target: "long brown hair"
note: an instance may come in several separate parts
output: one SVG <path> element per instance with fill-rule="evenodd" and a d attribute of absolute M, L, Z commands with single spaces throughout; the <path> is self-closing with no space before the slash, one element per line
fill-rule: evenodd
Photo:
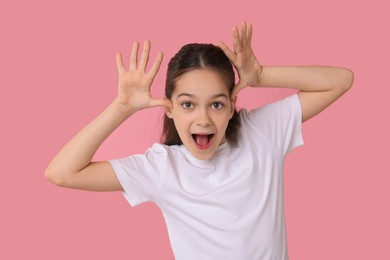
<path fill-rule="evenodd" d="M 206 44 L 192 43 L 183 46 L 175 56 L 170 61 L 168 65 L 165 90 L 165 94 L 167 98 L 171 99 L 177 82 L 182 75 L 189 71 L 197 69 L 210 69 L 220 74 L 226 83 L 230 93 L 230 95 L 235 84 L 235 76 L 232 65 L 227 57 L 220 48 L 212 44 Z M 163 144 L 170 145 L 180 145 L 182 142 L 177 131 L 173 120 L 165 115 L 164 118 L 163 131 L 161 139 Z M 240 123 L 237 111 L 235 109 L 233 116 L 229 121 L 226 131 L 226 138 L 230 143 L 235 144 L 237 143 L 238 132 L 240 125 Z"/>

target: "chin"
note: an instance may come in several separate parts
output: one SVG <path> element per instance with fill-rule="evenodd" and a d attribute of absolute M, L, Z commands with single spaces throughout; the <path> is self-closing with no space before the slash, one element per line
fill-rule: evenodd
<path fill-rule="evenodd" d="M 190 150 L 191 154 L 197 159 L 200 160 L 207 160 L 211 159 L 214 155 L 215 151 L 214 152 L 212 151 L 208 151 L 200 152 L 196 150 L 194 151 L 195 150 Z"/>
<path fill-rule="evenodd" d="M 199 160 L 208 160 L 212 158 L 213 156 L 213 154 L 209 155 L 194 155 L 193 153 L 193 156 Z"/>

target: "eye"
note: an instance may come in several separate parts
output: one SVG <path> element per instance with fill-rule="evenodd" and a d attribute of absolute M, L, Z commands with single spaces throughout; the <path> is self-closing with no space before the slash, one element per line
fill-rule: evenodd
<path fill-rule="evenodd" d="M 190 102 L 182 102 L 181 105 L 184 109 L 191 109 L 193 106 L 194 105 Z"/>
<path fill-rule="evenodd" d="M 218 110 L 223 108 L 224 106 L 224 104 L 219 102 L 216 102 L 212 104 L 211 107 Z"/>

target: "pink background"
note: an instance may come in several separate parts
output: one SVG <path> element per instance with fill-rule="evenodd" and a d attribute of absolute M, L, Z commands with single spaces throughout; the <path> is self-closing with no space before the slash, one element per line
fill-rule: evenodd
<path fill-rule="evenodd" d="M 62 189 L 49 184 L 43 177 L 45 167 L 62 146 L 79 130 L 105 108 L 116 95 L 117 79 L 115 52 L 120 51 L 128 58 L 132 41 L 150 39 L 153 46 L 153 58 L 158 50 L 165 52 L 165 58 L 153 88 L 153 94 L 162 97 L 167 61 L 184 43 L 226 41 L 231 47 L 231 27 L 245 20 L 254 25 L 254 49 L 263 65 L 305 65 L 316 64 L 342 66 L 352 69 L 356 75 L 352 90 L 319 116 L 303 125 L 305 146 L 294 151 L 286 161 L 285 194 L 289 248 L 291 260 L 368 259 L 390 259 L 389 244 L 390 221 L 389 198 L 389 92 L 389 23 L 388 8 L 385 0 L 360 1 L 344 0 L 253 1 L 243 0 L 230 4 L 226 1 L 123 1 L 111 0 L 104 4 L 93 1 L 3 1 L 0 5 L 0 66 L 1 171 L 0 259 L 173 259 L 164 221 L 159 209 L 150 203 L 132 209 L 119 193 L 99 193 Z M 96 159 L 111 159 L 143 151 L 159 137 L 161 109 L 155 108 L 140 113 L 130 119 L 107 140 L 96 155 Z M 287 90 L 247 89 L 239 97 L 239 106 L 251 108 L 282 97 L 292 92 Z"/>

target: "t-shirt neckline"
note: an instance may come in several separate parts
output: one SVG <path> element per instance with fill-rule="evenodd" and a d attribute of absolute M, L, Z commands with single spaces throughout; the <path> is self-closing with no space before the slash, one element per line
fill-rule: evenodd
<path fill-rule="evenodd" d="M 213 155 L 212 158 L 204 160 L 199 159 L 192 155 L 192 153 L 186 148 L 184 144 L 181 145 L 181 149 L 190 162 L 194 163 L 194 164 L 206 166 L 211 164 L 220 156 L 225 153 L 229 149 L 230 145 L 227 140 L 223 144 L 219 145 L 217 149 Z"/>

